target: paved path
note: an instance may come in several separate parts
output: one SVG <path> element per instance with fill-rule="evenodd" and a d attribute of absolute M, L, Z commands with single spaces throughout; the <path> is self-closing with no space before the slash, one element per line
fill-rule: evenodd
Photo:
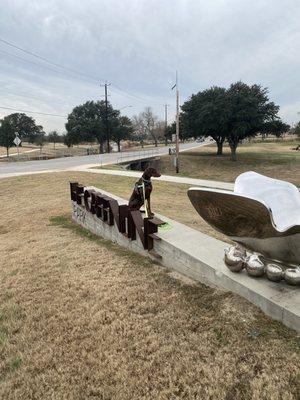
<path fill-rule="evenodd" d="M 102 165 L 115 164 L 120 156 L 120 153 L 111 153 L 102 155 L 80 156 L 59 158 L 48 160 L 41 160 L 22 162 L 0 162 L 0 179 L 12 176 L 26 175 L 28 174 L 42 172 L 64 171 L 81 166 Z M 124 153 L 123 154 L 124 161 L 129 161 L 146 158 L 153 153 L 152 150 L 145 150 L 145 152 L 132 151 Z M 191 143 L 180 144 L 180 152 L 185 151 L 202 146 L 208 143 L 198 143 L 195 142 Z M 158 147 L 154 155 L 163 155 L 168 154 L 168 145 L 163 147 Z"/>
<path fill-rule="evenodd" d="M 193 178 L 177 176 L 163 175 L 159 178 L 151 178 L 159 181 L 164 181 L 182 184 L 186 184 L 194 186 L 198 186 L 208 188 L 218 189 L 230 191 L 233 191 L 234 185 L 233 183 L 229 183 L 209 180 L 205 180 Z M 88 168 L 77 167 L 72 170 L 80 172 L 86 172 L 100 174 L 106 174 L 110 175 L 140 178 L 142 172 L 138 171 L 128 171 L 116 170 Z"/>

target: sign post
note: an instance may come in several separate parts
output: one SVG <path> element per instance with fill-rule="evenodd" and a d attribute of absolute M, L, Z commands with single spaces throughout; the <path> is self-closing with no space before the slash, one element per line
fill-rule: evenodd
<path fill-rule="evenodd" d="M 14 143 L 17 147 L 18 159 L 19 162 L 19 146 L 21 143 L 21 138 L 20 140 L 18 132 L 15 132 L 15 136 Z"/>

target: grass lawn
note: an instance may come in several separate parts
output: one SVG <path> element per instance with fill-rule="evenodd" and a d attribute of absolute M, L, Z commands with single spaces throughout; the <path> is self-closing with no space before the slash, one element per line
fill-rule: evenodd
<path fill-rule="evenodd" d="M 25 145 L 27 146 L 23 146 L 19 147 L 19 152 L 20 154 L 25 152 L 29 150 L 34 150 L 35 148 L 38 152 L 39 149 L 34 145 Z M 6 155 L 7 154 L 6 149 L 5 147 L 1 147 L 0 145 L 0 156 Z M 17 154 L 17 147 L 14 146 L 9 149 L 9 153 L 12 154 Z"/>
<path fill-rule="evenodd" d="M 121 195 L 124 189 L 128 197 L 132 180 L 81 173 L 56 173 L 4 179 L 0 181 L 1 210 L 0 235 L 1 264 L 0 275 L 0 399 L 131 399 L 222 399 L 227 400 L 246 399 L 300 399 L 300 346 L 299 335 L 265 316 L 255 307 L 236 295 L 207 287 L 185 279 L 175 279 L 172 273 L 143 257 L 136 255 L 91 234 L 72 223 L 68 181 L 76 179 L 85 184 L 93 184 Z M 184 188 L 173 185 L 157 183 L 153 194 L 154 208 L 174 217 L 177 212 L 171 210 L 180 202 L 184 202 Z M 170 188 L 169 197 L 162 198 L 158 193 L 165 185 Z M 192 223 L 188 208 L 182 218 Z"/>
<path fill-rule="evenodd" d="M 239 160 L 235 162 L 229 161 L 229 147 L 225 146 L 223 156 L 215 156 L 217 146 L 213 145 L 198 148 L 187 152 L 180 153 L 180 175 L 204 179 L 209 179 L 228 182 L 233 182 L 240 173 L 251 170 L 272 177 L 289 181 L 300 186 L 300 151 L 291 150 L 299 143 L 296 141 L 281 141 L 277 142 L 253 142 L 244 144 L 238 147 L 237 154 Z M 161 173 L 174 175 L 173 156 L 166 156 L 161 158 L 162 162 Z"/>

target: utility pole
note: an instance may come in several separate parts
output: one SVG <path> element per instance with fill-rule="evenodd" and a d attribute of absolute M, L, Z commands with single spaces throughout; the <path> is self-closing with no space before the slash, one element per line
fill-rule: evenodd
<path fill-rule="evenodd" d="M 168 123 L 168 119 L 167 114 L 168 110 L 167 110 L 169 106 L 170 105 L 166 104 L 164 105 L 165 117 L 165 144 L 167 147 L 167 137 L 166 135 Z"/>
<path fill-rule="evenodd" d="M 172 87 L 172 91 L 176 86 L 176 152 L 175 161 L 176 173 L 179 173 L 179 97 L 178 78 L 178 74 L 176 70 L 176 82 L 174 86 Z"/>
<path fill-rule="evenodd" d="M 106 81 L 104 85 L 99 85 L 102 87 L 104 86 L 105 90 L 105 125 L 106 131 L 107 149 L 107 153 L 110 153 L 109 134 L 109 130 L 108 113 L 108 98 L 107 87 L 111 85 L 112 84 L 109 83 L 109 85 Z"/>

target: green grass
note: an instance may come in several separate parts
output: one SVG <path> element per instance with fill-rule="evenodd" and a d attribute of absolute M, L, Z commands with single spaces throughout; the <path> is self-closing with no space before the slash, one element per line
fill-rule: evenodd
<path fill-rule="evenodd" d="M 19 369 L 22 363 L 22 361 L 21 357 L 20 357 L 16 356 L 18 357 L 13 358 L 9 364 L 9 368 L 10 372 L 14 372 L 18 369 Z"/>

